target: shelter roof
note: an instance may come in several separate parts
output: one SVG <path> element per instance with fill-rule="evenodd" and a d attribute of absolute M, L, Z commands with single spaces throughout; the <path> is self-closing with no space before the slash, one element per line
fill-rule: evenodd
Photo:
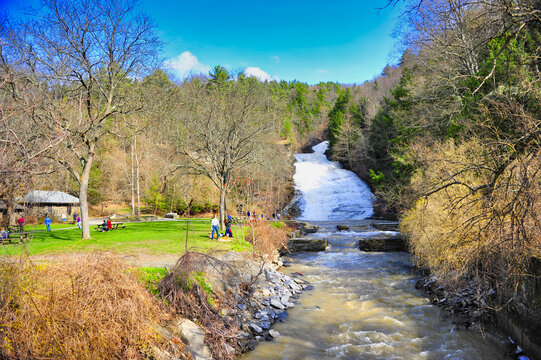
<path fill-rule="evenodd" d="M 79 200 L 78 198 L 61 191 L 49 191 L 35 190 L 28 193 L 19 200 L 22 202 L 32 204 L 67 204 L 79 204 Z"/>

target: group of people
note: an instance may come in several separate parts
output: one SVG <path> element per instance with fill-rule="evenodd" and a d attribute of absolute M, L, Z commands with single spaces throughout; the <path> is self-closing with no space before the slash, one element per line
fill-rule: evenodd
<path fill-rule="evenodd" d="M 211 239 L 214 239 L 214 235 L 216 232 L 216 236 L 217 240 L 220 236 L 226 236 L 232 238 L 233 236 L 231 228 L 232 219 L 231 215 L 227 215 L 224 221 L 225 231 L 223 234 L 220 234 L 219 227 L 220 227 L 220 223 L 215 214 L 211 221 Z"/>
<path fill-rule="evenodd" d="M 109 217 L 106 221 L 104 218 L 102 225 L 101 226 L 101 231 L 103 232 L 112 230 L 112 223 Z"/>
<path fill-rule="evenodd" d="M 257 211 L 255 209 L 253 212 L 247 211 L 246 215 L 249 219 L 253 219 L 258 220 L 259 218 L 257 215 Z M 272 216 L 273 220 L 274 219 L 280 220 L 280 214 L 278 213 L 273 213 Z M 266 219 L 265 218 L 263 214 L 260 214 L 260 218 L 262 220 Z"/>

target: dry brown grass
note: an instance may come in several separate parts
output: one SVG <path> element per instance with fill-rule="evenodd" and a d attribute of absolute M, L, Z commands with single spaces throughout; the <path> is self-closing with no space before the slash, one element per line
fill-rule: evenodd
<path fill-rule="evenodd" d="M 287 247 L 287 235 L 288 231 L 286 226 L 278 228 L 267 222 L 258 222 L 254 224 L 255 241 L 253 245 L 256 252 L 262 255 L 266 254 L 271 255 L 277 250 Z"/>
<path fill-rule="evenodd" d="M 164 316 L 156 300 L 137 279 L 136 274 L 115 256 L 104 252 L 77 256 L 63 256 L 50 263 L 37 265 L 25 258 L 16 259 L 0 258 L 0 358 L 19 359 L 138 359 L 147 357 L 152 345 L 163 344 L 155 326 Z"/>

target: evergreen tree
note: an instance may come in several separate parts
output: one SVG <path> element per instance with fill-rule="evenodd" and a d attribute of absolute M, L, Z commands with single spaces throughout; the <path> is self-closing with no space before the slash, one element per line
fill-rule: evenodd
<path fill-rule="evenodd" d="M 333 107 L 329 113 L 329 122 L 327 134 L 331 150 L 336 143 L 340 134 L 341 127 L 343 123 L 344 115 L 348 109 L 347 108 L 348 103 L 351 101 L 351 95 L 349 89 L 339 91 L 339 95 Z"/>

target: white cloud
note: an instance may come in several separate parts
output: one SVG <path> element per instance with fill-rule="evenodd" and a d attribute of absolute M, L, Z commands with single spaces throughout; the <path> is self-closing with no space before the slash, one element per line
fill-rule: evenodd
<path fill-rule="evenodd" d="M 278 56 L 274 56 L 270 57 L 270 60 L 276 63 L 277 65 L 280 61 L 280 57 Z"/>
<path fill-rule="evenodd" d="M 177 72 L 180 77 L 185 77 L 191 74 L 207 73 L 211 70 L 210 66 L 200 63 L 196 56 L 195 56 L 189 51 L 185 51 L 176 57 L 167 61 L 166 65 Z"/>
<path fill-rule="evenodd" d="M 268 73 L 257 67 L 248 67 L 244 70 L 244 74 L 248 77 L 254 77 L 261 81 L 265 82 L 266 81 L 271 81 L 272 79 L 270 75 Z"/>

